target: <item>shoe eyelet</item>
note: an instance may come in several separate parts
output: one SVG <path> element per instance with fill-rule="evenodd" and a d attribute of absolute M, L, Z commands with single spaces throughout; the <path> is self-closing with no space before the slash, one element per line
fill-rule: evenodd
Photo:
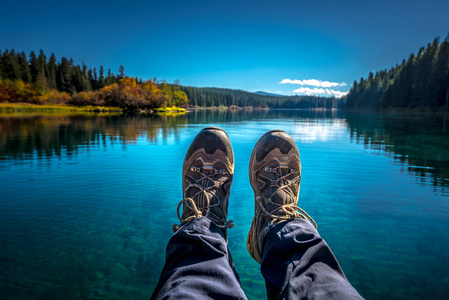
<path fill-rule="evenodd" d="M 200 169 L 202 168 L 198 167 L 192 166 L 190 170 L 193 172 L 200 172 Z"/>

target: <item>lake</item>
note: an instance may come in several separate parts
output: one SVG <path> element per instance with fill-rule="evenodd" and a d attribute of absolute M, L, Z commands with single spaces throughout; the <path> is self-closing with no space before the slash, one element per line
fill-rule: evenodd
<path fill-rule="evenodd" d="M 291 135 L 299 148 L 302 164 L 302 178 L 299 205 L 318 222 L 318 230 L 334 251 L 347 277 L 361 295 L 369 299 L 444 299 L 449 292 L 449 118 L 443 115 L 365 114 L 313 111 L 213 111 L 199 110 L 179 116 L 51 115 L 0 115 L 0 294 L 2 299 L 149 299 L 156 284 L 165 260 L 165 247 L 172 234 L 172 224 L 177 223 L 176 207 L 182 197 L 181 182 L 182 162 L 187 149 L 197 133 L 206 126 L 218 126 L 227 131 L 234 149 L 236 164 L 229 206 L 229 217 L 237 225 L 228 231 L 230 250 L 247 296 L 251 299 L 266 299 L 264 282 L 257 264 L 246 251 L 246 238 L 253 215 L 254 201 L 248 175 L 249 157 L 258 139 L 270 129 L 282 129 Z"/>

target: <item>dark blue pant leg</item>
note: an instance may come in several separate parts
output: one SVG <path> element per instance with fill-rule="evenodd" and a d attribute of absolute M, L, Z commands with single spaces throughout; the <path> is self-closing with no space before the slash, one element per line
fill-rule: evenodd
<path fill-rule="evenodd" d="M 345 276 L 336 258 L 327 244 L 321 237 L 311 223 L 303 219 L 296 219 L 291 221 L 279 223 L 269 230 L 265 238 L 264 243 L 261 270 L 266 282 L 268 299 L 362 299 L 358 292 L 354 289 Z"/>
<path fill-rule="evenodd" d="M 202 299 L 206 298 L 215 299 L 247 299 L 241 287 L 238 275 L 234 267 L 222 230 L 208 219 L 204 217 L 200 217 L 188 223 L 177 231 L 170 240 L 167 247 L 166 256 L 166 262 L 161 275 L 157 286 L 151 299 Z"/>

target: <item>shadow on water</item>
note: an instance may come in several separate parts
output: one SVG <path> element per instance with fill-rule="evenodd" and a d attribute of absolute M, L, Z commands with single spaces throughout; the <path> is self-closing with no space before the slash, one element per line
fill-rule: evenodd
<path fill-rule="evenodd" d="M 415 115 L 405 114 L 361 114 L 349 113 L 345 115 L 350 132 L 351 138 L 358 143 L 364 144 L 366 149 L 373 149 L 392 157 L 402 164 L 407 165 L 407 171 L 418 178 L 424 183 L 429 180 L 434 186 L 441 187 L 443 193 L 448 191 L 449 181 L 449 126 L 448 117 L 434 114 Z"/>

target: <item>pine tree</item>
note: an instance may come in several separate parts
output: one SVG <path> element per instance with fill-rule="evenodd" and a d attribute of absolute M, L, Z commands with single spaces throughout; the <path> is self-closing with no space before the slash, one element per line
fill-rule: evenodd
<path fill-rule="evenodd" d="M 82 66 L 82 68 L 83 84 L 86 88 L 86 91 L 91 91 L 93 90 L 92 85 L 89 78 L 87 66 L 86 66 L 83 61 Z"/>
<path fill-rule="evenodd" d="M 34 51 L 31 51 L 30 54 L 29 58 L 30 70 L 32 78 L 32 82 L 35 82 L 39 73 L 37 57 Z"/>
<path fill-rule="evenodd" d="M 4 78 L 6 76 L 3 73 L 3 54 L 1 50 L 0 51 L 0 79 Z"/>
<path fill-rule="evenodd" d="M 21 75 L 21 79 L 26 83 L 31 83 L 31 74 L 29 66 L 29 63 L 26 55 L 25 52 L 22 51 L 18 56 L 18 62 L 20 67 Z"/>
<path fill-rule="evenodd" d="M 10 51 L 6 50 L 2 58 L 2 65 L 4 77 L 11 80 L 16 80 L 21 79 L 21 72 L 20 67 L 15 51 L 13 50 Z"/>
<path fill-rule="evenodd" d="M 95 81 L 93 76 L 93 72 L 91 68 L 89 68 L 87 72 L 87 76 L 90 83 L 90 86 L 91 84 L 93 91 L 95 88 Z"/>
<path fill-rule="evenodd" d="M 45 92 L 49 87 L 48 80 L 47 82 L 46 74 L 48 73 L 47 68 L 47 59 L 42 49 L 39 51 L 39 55 L 37 58 L 35 62 L 37 71 L 36 80 L 34 84 L 35 89 L 41 92 Z"/>
<path fill-rule="evenodd" d="M 56 75 L 57 71 L 57 62 L 56 57 L 54 53 L 52 53 L 49 59 L 47 66 L 47 79 L 49 87 L 53 89 L 57 89 Z"/>
<path fill-rule="evenodd" d="M 44 53 L 42 49 L 39 51 L 39 55 L 37 59 L 37 66 L 38 74 L 42 74 L 41 73 L 46 77 L 47 72 L 48 73 L 46 69 L 47 61 L 46 55 Z"/>
<path fill-rule="evenodd" d="M 449 95 L 449 40 L 449 36 L 441 43 L 439 51 L 436 59 L 434 71 L 434 76 L 436 80 L 435 85 L 435 91 L 436 95 L 437 107 L 447 106 L 446 102 Z"/>
<path fill-rule="evenodd" d="M 104 69 L 102 65 L 101 65 L 99 69 L 99 79 L 98 77 L 99 84 L 99 88 L 103 88 L 105 86 Z"/>
<path fill-rule="evenodd" d="M 118 78 L 122 79 L 123 78 L 125 77 L 125 73 L 124 75 L 125 69 L 123 65 L 120 65 L 118 69 Z"/>
<path fill-rule="evenodd" d="M 58 84 L 59 90 L 65 92 L 72 93 L 75 91 L 74 90 L 71 84 L 72 78 L 72 74 L 71 65 L 70 61 L 66 58 L 62 57 L 60 64 L 58 66 L 57 82 Z"/>

